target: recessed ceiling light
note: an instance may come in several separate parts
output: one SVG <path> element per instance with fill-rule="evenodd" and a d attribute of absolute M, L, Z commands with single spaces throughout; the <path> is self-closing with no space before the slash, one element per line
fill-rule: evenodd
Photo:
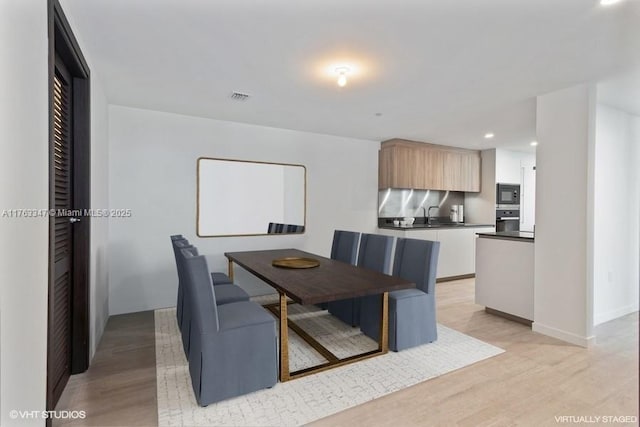
<path fill-rule="evenodd" d="M 607 6 L 612 5 L 619 2 L 621 0 L 600 0 L 600 4 L 604 6 Z"/>
<path fill-rule="evenodd" d="M 537 147 L 538 143 L 537 141 L 532 141 L 530 144 L 530 145 L 535 147 L 536 145 Z"/>
<path fill-rule="evenodd" d="M 490 139 L 494 137 L 495 135 L 492 133 L 486 133 L 484 136 L 485 139 Z"/>

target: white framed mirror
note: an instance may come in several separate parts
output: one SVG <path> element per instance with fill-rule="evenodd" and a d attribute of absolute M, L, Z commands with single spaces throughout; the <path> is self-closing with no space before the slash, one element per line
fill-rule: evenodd
<path fill-rule="evenodd" d="M 196 232 L 199 237 L 220 237 L 276 234 L 296 234 L 304 232 L 306 225 L 306 167 L 302 165 L 241 160 L 200 157 L 197 161 L 197 209 Z"/>

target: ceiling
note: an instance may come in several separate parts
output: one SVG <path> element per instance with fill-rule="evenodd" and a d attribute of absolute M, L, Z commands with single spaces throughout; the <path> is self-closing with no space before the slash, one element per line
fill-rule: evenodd
<path fill-rule="evenodd" d="M 535 138 L 535 96 L 582 82 L 595 82 L 613 75 L 640 61 L 640 0 L 627 0 L 610 7 L 601 7 L 598 0 L 321 0 L 252 0 L 61 0 L 65 10 L 104 87 L 110 103 L 204 117 L 380 141 L 397 137 L 471 148 L 499 147 L 524 148 Z M 346 87 L 340 89 L 331 70 L 345 62 L 354 70 Z M 243 103 L 229 99 L 233 90 L 252 95 Z M 489 130 L 497 136 L 490 141 L 482 137 Z"/>

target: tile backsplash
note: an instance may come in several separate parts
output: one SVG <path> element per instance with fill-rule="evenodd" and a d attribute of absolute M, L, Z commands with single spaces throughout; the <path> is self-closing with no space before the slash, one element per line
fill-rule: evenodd
<path fill-rule="evenodd" d="M 423 217 L 423 207 L 427 209 L 431 206 L 439 206 L 438 210 L 432 210 L 431 214 L 435 217 L 449 217 L 451 205 L 464 205 L 465 193 L 453 191 L 423 190 L 395 189 L 379 190 L 378 199 L 378 218 L 403 217 Z"/>

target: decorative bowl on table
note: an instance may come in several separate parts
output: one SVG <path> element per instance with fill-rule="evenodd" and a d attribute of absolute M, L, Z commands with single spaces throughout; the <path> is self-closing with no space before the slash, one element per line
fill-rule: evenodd
<path fill-rule="evenodd" d="M 320 264 L 318 260 L 310 258 L 300 257 L 286 257 L 284 258 L 274 259 L 271 264 L 275 267 L 293 269 L 305 269 L 318 267 Z"/>

